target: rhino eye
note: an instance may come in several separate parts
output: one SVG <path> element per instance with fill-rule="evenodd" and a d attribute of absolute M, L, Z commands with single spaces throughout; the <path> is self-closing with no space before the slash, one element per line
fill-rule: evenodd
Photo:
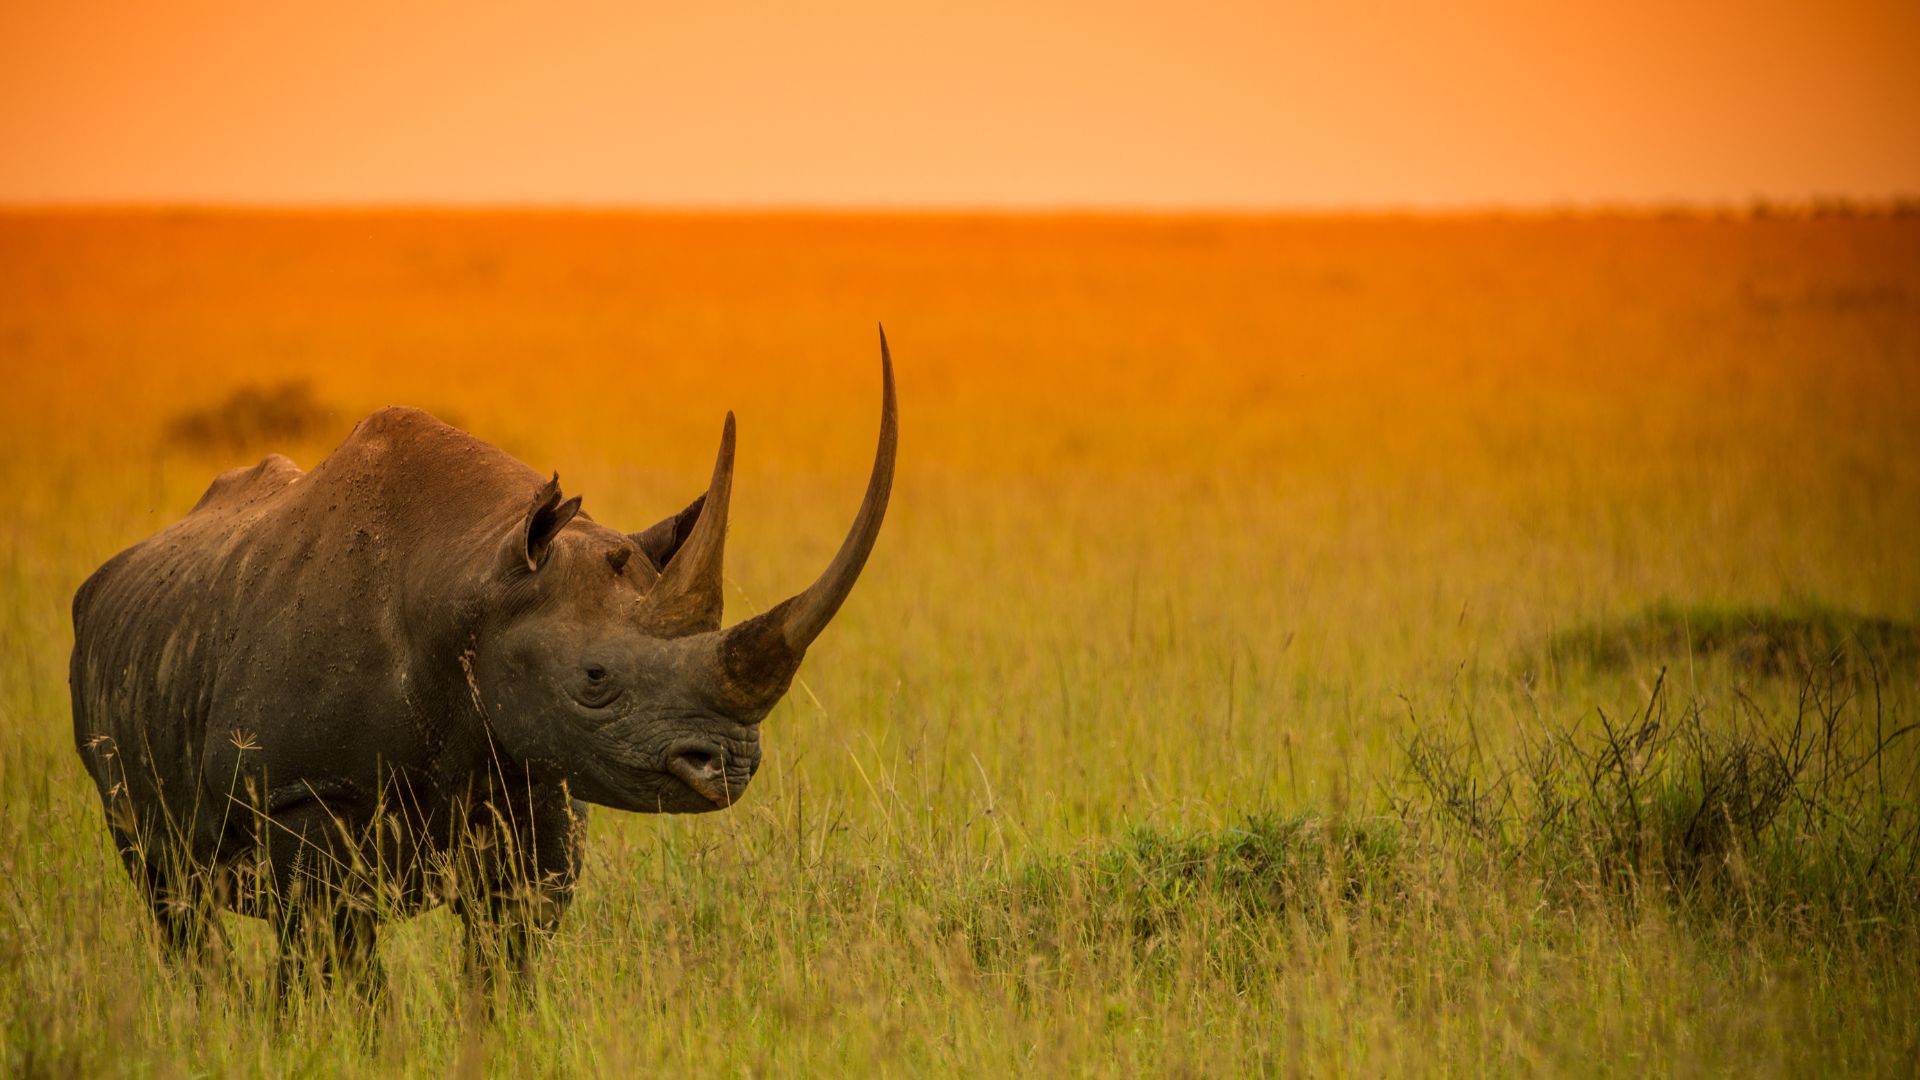
<path fill-rule="evenodd" d="M 579 703 L 590 708 L 602 708 L 611 704 L 620 695 L 621 687 L 609 678 L 607 669 L 602 664 L 588 664 L 583 667 L 584 682 L 573 692 Z"/>

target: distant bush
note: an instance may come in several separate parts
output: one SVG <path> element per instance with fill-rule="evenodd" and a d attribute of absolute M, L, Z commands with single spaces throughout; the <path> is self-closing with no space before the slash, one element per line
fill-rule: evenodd
<path fill-rule="evenodd" d="M 238 387 L 220 403 L 174 415 L 165 425 L 163 436 L 168 444 L 196 450 L 230 452 L 254 450 L 303 441 L 322 433 L 336 421 L 335 413 L 316 399 L 309 383 L 297 379 L 265 386 L 248 384 Z"/>

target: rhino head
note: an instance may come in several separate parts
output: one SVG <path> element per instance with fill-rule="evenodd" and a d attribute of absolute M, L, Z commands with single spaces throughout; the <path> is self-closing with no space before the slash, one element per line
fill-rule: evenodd
<path fill-rule="evenodd" d="M 504 539 L 483 624 L 473 640 L 469 682 L 499 749 L 538 772 L 563 778 L 573 796 L 610 807 L 645 812 L 706 812 L 732 805 L 744 790 L 760 762 L 759 723 L 788 689 L 806 651 L 848 596 L 878 535 L 890 493 L 897 439 L 892 363 L 882 334 L 882 430 L 867 490 L 853 525 L 833 561 L 808 589 L 741 623 L 722 628 L 722 559 L 734 455 L 734 420 L 727 416 L 709 489 L 686 509 L 638 533 L 624 534 L 578 515 L 580 499 L 562 499 L 557 477 L 545 485 Z"/>

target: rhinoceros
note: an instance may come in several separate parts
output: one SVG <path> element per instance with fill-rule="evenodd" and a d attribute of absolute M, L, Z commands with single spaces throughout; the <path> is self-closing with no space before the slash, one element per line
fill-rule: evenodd
<path fill-rule="evenodd" d="M 589 803 L 636 812 L 699 813 L 728 807 L 742 795 L 761 759 L 759 724 L 788 689 L 805 652 L 847 598 L 873 547 L 890 497 L 897 441 L 894 376 L 883 330 L 881 427 L 874 465 L 854 524 L 830 565 L 806 591 L 723 629 L 722 559 L 735 447 L 734 416 L 727 414 L 708 490 L 680 512 L 632 534 L 596 522 L 550 477 L 416 408 L 375 411 L 309 473 L 281 455 L 219 476 L 183 520 L 111 558 L 76 591 L 70 684 L 76 744 L 103 800 L 111 835 L 170 955 L 197 955 L 218 909 L 271 919 L 280 933 L 275 985 L 313 976 L 378 985 L 374 940 L 379 922 L 452 902 L 466 927 L 466 970 L 491 985 L 502 971 L 523 986 L 532 944 L 556 928 L 574 892 Z"/>

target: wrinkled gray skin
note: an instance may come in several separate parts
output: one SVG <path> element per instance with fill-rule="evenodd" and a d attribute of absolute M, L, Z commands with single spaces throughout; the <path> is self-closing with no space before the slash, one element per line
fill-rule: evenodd
<path fill-rule="evenodd" d="M 729 414 L 709 491 L 682 512 L 631 535 L 591 521 L 553 480 L 417 409 L 384 409 L 361 422 L 337 450 L 307 474 L 280 455 L 220 476 L 184 520 L 112 558 L 77 590 L 70 679 L 76 744 L 102 796 L 112 834 L 172 953 L 195 951 L 217 906 L 276 920 L 281 934 L 280 993 L 311 959 L 367 984 L 376 922 L 452 901 L 467 924 L 469 972 L 491 980 L 500 962 L 523 971 L 531 937 L 556 925 L 573 892 L 588 802 L 638 812 L 705 813 L 734 803 L 759 766 L 759 723 L 787 689 L 807 647 L 844 600 L 875 541 L 890 490 L 896 439 L 893 378 L 882 336 L 883 414 L 879 448 L 865 501 L 840 553 L 814 586 L 753 619 L 722 630 L 721 560 L 733 458 L 733 418 Z"/>

